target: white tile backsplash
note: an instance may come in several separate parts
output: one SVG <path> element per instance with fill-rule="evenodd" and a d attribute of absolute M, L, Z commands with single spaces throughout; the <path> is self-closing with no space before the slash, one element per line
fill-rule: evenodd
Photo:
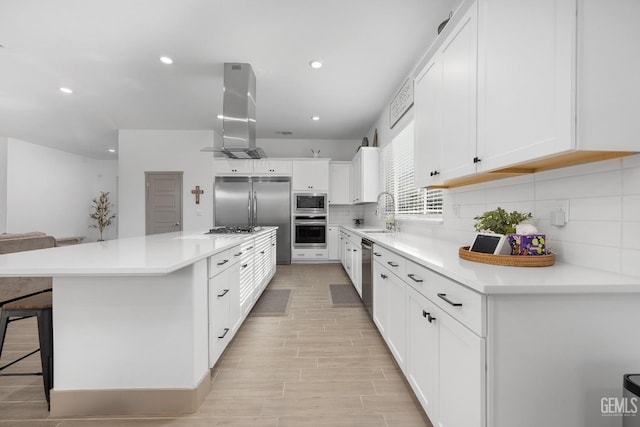
<path fill-rule="evenodd" d="M 468 245 L 474 234 L 474 217 L 499 206 L 509 211 L 514 210 L 533 212 L 533 223 L 546 235 L 549 246 L 557 251 L 558 259 L 569 263 L 602 270 L 640 276 L 640 154 L 629 157 L 575 166 L 452 189 L 445 191 L 444 221 L 440 223 L 399 221 L 402 231 L 432 236 L 454 241 L 462 245 Z M 550 226 L 549 213 L 568 203 L 570 215 L 569 222 L 563 227 Z M 375 221 L 375 204 L 364 208 L 365 221 Z M 454 213 L 453 205 L 460 214 Z"/>

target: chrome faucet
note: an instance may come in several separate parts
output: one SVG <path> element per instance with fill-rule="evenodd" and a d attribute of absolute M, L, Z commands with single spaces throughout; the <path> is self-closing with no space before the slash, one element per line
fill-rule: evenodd
<path fill-rule="evenodd" d="M 385 191 L 379 194 L 377 198 L 376 216 L 383 217 L 379 210 L 379 205 L 381 197 L 385 195 L 391 197 L 391 213 L 389 213 L 389 210 L 386 205 L 386 200 L 385 203 L 386 225 L 387 230 L 395 231 L 397 226 L 395 220 L 395 200 L 393 194 Z"/>

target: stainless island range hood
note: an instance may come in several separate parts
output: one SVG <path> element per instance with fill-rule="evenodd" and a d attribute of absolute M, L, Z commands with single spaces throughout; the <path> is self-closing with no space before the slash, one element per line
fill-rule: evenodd
<path fill-rule="evenodd" d="M 224 72 L 223 115 L 223 147 L 205 147 L 200 151 L 211 151 L 222 154 L 229 158 L 238 159 L 257 159 L 266 157 L 265 151 L 256 147 L 256 77 L 250 64 L 242 63 L 224 63 Z"/>

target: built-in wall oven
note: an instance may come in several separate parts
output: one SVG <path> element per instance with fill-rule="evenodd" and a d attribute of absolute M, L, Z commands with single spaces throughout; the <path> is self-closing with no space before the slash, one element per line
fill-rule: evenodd
<path fill-rule="evenodd" d="M 293 219 L 293 248 L 327 248 L 327 223 L 326 216 L 306 215 L 295 215 Z"/>
<path fill-rule="evenodd" d="M 293 215 L 327 215 L 327 193 L 293 193 Z"/>

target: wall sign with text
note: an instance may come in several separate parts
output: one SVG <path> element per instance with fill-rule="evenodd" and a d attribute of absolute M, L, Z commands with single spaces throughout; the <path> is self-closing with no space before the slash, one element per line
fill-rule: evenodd
<path fill-rule="evenodd" d="M 390 117 L 390 128 L 394 127 L 400 119 L 414 103 L 414 96 L 413 79 L 408 78 L 394 97 L 391 102 L 389 107 Z"/>

